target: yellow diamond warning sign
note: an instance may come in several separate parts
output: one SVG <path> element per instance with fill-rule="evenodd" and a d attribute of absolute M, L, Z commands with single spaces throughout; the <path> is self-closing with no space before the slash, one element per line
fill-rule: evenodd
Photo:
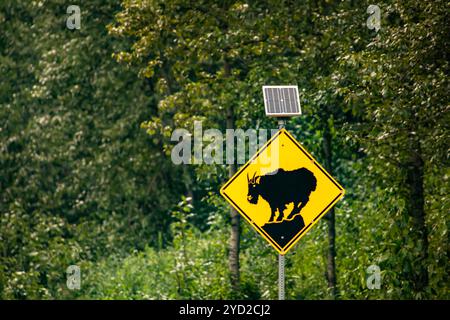
<path fill-rule="evenodd" d="M 281 129 L 220 189 L 221 193 L 242 216 L 281 254 L 285 254 L 302 237 L 344 194 L 344 190 L 339 184 L 285 129 Z"/>

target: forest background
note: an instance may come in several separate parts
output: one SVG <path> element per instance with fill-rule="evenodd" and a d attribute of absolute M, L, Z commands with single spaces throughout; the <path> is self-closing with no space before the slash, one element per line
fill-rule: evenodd
<path fill-rule="evenodd" d="M 276 121 L 265 117 L 261 87 L 268 84 L 295 84 L 299 87 L 303 116 L 289 120 L 286 128 L 320 161 L 346 189 L 346 196 L 286 256 L 286 294 L 288 299 L 449 299 L 449 132 L 448 73 L 449 5 L 447 1 L 380 0 L 376 2 L 331 0 L 277 1 L 136 0 L 79 2 L 81 23 L 80 29 L 67 29 L 67 1 L 2 0 L 0 8 L 0 299 L 275 299 L 277 295 L 277 253 L 229 207 L 218 191 L 237 165 L 174 165 L 171 160 L 171 134 L 177 127 L 192 131 L 194 121 L 201 121 L 205 128 L 275 129 Z M 80 290 L 68 289 L 66 269 L 73 264 L 81 269 Z M 381 272 L 381 288 L 369 290 L 366 282 L 370 265 L 378 266 Z M 368 8 L 373 3 L 380 8 L 380 30 L 367 28 Z"/>

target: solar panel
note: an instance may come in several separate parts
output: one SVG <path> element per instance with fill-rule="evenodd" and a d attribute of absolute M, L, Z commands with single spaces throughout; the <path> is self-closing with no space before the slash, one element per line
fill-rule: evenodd
<path fill-rule="evenodd" d="M 299 102 L 298 86 L 263 86 L 263 93 L 264 97 L 265 111 L 267 116 L 280 117 L 287 117 L 299 115 L 301 114 L 300 101 Z"/>

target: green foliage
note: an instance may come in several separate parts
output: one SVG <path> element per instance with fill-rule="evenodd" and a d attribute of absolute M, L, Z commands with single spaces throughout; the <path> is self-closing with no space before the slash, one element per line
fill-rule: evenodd
<path fill-rule="evenodd" d="M 174 220 L 171 226 L 171 232 L 173 236 L 173 244 L 165 249 L 159 248 L 146 247 L 143 251 L 135 253 L 122 260 L 112 257 L 93 265 L 87 266 L 87 277 L 83 292 L 84 298 L 119 299 L 224 299 L 230 296 L 230 289 L 228 278 L 228 268 L 223 262 L 226 258 L 226 246 L 227 240 L 223 218 L 220 214 L 211 215 L 209 222 L 211 227 L 208 231 L 203 233 L 189 222 L 193 215 L 192 208 L 184 199 L 172 213 Z"/>
<path fill-rule="evenodd" d="M 28 1 L 6 1 L 1 3 L 2 35 L 0 45 L 1 74 L 7 75 L 0 91 L 0 220 L 1 254 L 0 298 L 46 298 L 65 297 L 65 271 L 68 265 L 91 261 L 110 254 L 124 254 L 133 249 L 141 249 L 158 241 L 158 230 L 166 230 L 171 218 L 165 214 L 173 201 L 169 188 L 175 193 L 180 189 L 169 180 L 177 174 L 168 160 L 161 158 L 160 148 L 149 140 L 145 133 L 139 127 L 140 122 L 152 115 L 152 102 L 144 82 L 135 81 L 134 72 L 116 63 L 110 56 L 124 43 L 107 37 L 106 25 L 118 6 L 97 2 L 83 5 L 82 29 L 72 31 L 65 28 L 66 4 L 61 1 L 32 2 Z M 168 233 L 162 233 L 163 243 L 169 242 Z"/>

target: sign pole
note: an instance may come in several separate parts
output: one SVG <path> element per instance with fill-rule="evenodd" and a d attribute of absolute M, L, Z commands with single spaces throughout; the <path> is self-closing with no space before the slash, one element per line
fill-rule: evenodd
<path fill-rule="evenodd" d="M 278 299 L 281 300 L 285 300 L 285 259 L 284 255 L 279 254 L 278 257 L 278 271 L 279 275 L 278 280 Z M 278 129 L 282 129 L 285 128 L 285 121 L 283 118 L 279 118 L 278 121 Z"/>
<path fill-rule="evenodd" d="M 281 300 L 285 300 L 285 259 L 284 255 L 279 254 L 278 256 L 279 268 L 278 290 L 278 299 Z"/>

